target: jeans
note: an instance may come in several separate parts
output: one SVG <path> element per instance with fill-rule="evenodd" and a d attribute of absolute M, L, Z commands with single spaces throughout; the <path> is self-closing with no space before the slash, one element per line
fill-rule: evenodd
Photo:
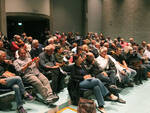
<path fill-rule="evenodd" d="M 137 73 L 134 69 L 128 68 L 126 71 L 128 75 L 130 81 L 134 81 L 133 80 Z"/>
<path fill-rule="evenodd" d="M 22 80 L 19 76 L 15 76 L 13 77 L 5 78 L 6 82 L 6 87 L 11 88 L 15 91 L 15 97 L 17 105 L 17 107 L 19 107 L 23 105 L 22 95 L 24 94 L 25 90 Z"/>
<path fill-rule="evenodd" d="M 110 92 L 108 90 L 100 80 L 96 78 L 91 78 L 93 79 L 88 79 L 81 81 L 79 85 L 81 87 L 79 88 L 92 89 L 93 90 L 97 101 L 99 106 L 103 106 L 104 104 L 104 98 L 102 97 L 104 97 Z"/>

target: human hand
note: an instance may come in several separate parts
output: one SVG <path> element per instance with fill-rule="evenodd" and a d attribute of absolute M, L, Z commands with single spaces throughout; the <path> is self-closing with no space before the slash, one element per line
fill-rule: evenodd
<path fill-rule="evenodd" d="M 27 67 L 28 66 L 32 65 L 33 61 L 31 61 L 27 63 Z"/>
<path fill-rule="evenodd" d="M 6 85 L 6 80 L 4 79 L 0 79 L 0 84 L 5 85 Z"/>
<path fill-rule="evenodd" d="M 109 75 L 105 72 L 103 72 L 101 73 L 105 76 L 107 76 Z"/>
<path fill-rule="evenodd" d="M 85 74 L 84 79 L 87 79 L 92 78 L 91 75 L 86 75 Z"/>
<path fill-rule="evenodd" d="M 4 62 L 8 64 L 12 64 L 12 60 L 4 60 Z"/>

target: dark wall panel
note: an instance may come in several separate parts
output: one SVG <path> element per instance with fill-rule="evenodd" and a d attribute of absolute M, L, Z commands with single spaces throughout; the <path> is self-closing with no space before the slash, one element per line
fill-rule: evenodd
<path fill-rule="evenodd" d="M 102 0 L 102 30 L 104 33 L 104 34 L 108 36 L 108 35 L 114 38 L 118 36 L 120 36 L 126 39 L 127 39 L 130 37 L 135 37 L 135 39 L 139 42 L 143 40 L 149 41 L 150 35 L 150 0 Z"/>
<path fill-rule="evenodd" d="M 87 13 L 88 19 L 88 32 L 100 32 L 102 30 L 101 27 L 102 12 L 102 5 L 101 0 L 87 0 L 88 2 L 88 9 Z"/>
<path fill-rule="evenodd" d="M 81 7 L 82 3 L 82 0 L 54 0 L 54 13 L 53 11 L 54 19 L 54 27 L 53 25 L 54 31 L 59 31 L 66 32 L 70 31 L 75 32 L 81 32 L 82 30 L 82 8 L 81 10 L 82 6 Z"/>

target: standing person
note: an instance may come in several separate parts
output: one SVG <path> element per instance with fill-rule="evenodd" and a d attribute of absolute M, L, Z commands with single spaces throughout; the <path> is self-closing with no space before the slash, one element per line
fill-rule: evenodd
<path fill-rule="evenodd" d="M 0 51 L 0 87 L 7 88 L 12 88 L 15 92 L 15 96 L 17 104 L 17 112 L 20 113 L 27 113 L 25 109 L 23 107 L 23 103 L 24 103 L 22 99 L 22 97 L 26 98 L 30 100 L 33 100 L 33 97 L 26 92 L 24 86 L 22 82 L 22 80 L 19 76 L 15 76 L 14 72 L 13 74 L 12 65 L 12 61 L 10 60 L 6 60 L 6 53 L 4 51 Z"/>
<path fill-rule="evenodd" d="M 38 66 L 39 58 L 37 57 L 36 59 L 32 59 L 26 56 L 26 52 L 27 53 L 25 49 L 24 48 L 20 48 L 18 52 L 19 56 L 20 57 L 13 62 L 15 63 L 13 63 L 17 71 L 21 74 L 22 74 L 22 78 L 27 82 L 31 84 L 32 86 L 36 88 L 36 89 L 40 94 L 42 96 L 46 103 L 53 103 L 57 101 L 58 100 L 58 96 L 54 95 L 53 94 L 50 84 L 47 78 L 41 73 L 40 72 L 37 67 Z"/>

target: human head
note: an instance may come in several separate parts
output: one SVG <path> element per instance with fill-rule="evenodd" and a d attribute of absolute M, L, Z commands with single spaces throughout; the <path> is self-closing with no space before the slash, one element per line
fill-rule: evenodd
<path fill-rule="evenodd" d="M 120 55 L 122 53 L 122 49 L 118 47 L 117 46 L 115 53 L 116 51 L 116 54 Z"/>
<path fill-rule="evenodd" d="M 93 61 L 95 57 L 94 57 L 93 53 L 89 52 L 85 55 L 87 55 L 87 60 L 92 62 Z"/>
<path fill-rule="evenodd" d="M 75 61 L 75 65 L 80 66 L 83 61 L 82 57 L 77 55 L 74 55 L 73 58 L 74 63 Z"/>
<path fill-rule="evenodd" d="M 62 53 L 64 49 L 59 45 L 60 46 L 56 46 L 55 50 L 56 52 L 61 54 Z"/>
<path fill-rule="evenodd" d="M 49 44 L 51 45 L 46 46 L 45 49 L 46 54 L 50 56 L 51 55 L 54 53 L 55 47 L 56 46 Z"/>
<path fill-rule="evenodd" d="M 34 48 L 38 48 L 39 46 L 39 41 L 35 39 L 32 41 L 32 47 Z"/>
<path fill-rule="evenodd" d="M 0 48 L 3 48 L 3 41 L 0 40 Z"/>
<path fill-rule="evenodd" d="M 4 61 L 5 59 L 6 61 L 6 53 L 5 52 L 0 50 L 0 62 Z"/>
<path fill-rule="evenodd" d="M 27 41 L 30 43 L 32 43 L 33 38 L 30 36 L 28 38 L 27 36 Z"/>
<path fill-rule="evenodd" d="M 24 59 L 26 58 L 26 54 L 27 52 L 25 48 L 20 48 L 18 51 L 19 58 Z"/>
<path fill-rule="evenodd" d="M 14 35 L 14 39 L 19 42 L 21 39 L 20 35 Z"/>
<path fill-rule="evenodd" d="M 101 55 L 104 59 L 107 54 L 107 48 L 106 47 L 102 47 L 100 50 L 100 57 Z"/>
<path fill-rule="evenodd" d="M 82 46 L 82 50 L 86 52 L 89 52 L 89 46 L 88 48 L 87 44 L 85 44 Z"/>
<path fill-rule="evenodd" d="M 147 44 L 147 50 L 150 51 L 150 44 Z"/>

